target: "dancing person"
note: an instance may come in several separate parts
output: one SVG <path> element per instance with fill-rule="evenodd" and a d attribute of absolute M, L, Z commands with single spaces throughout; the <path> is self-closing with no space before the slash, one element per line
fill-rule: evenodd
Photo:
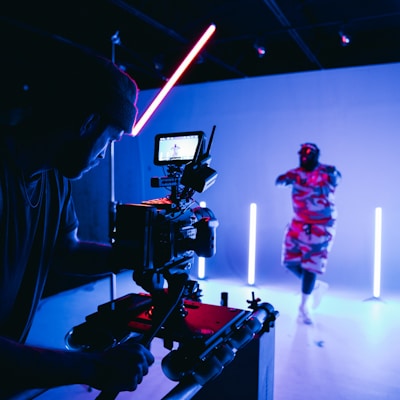
<path fill-rule="evenodd" d="M 315 143 L 303 143 L 298 153 L 300 164 L 297 168 L 292 169 L 281 175 L 276 180 L 277 185 L 292 185 L 292 202 L 294 215 L 285 232 L 282 250 L 282 264 L 301 280 L 301 300 L 299 308 L 299 319 L 306 324 L 312 324 L 308 302 L 312 293 L 314 298 L 313 309 L 319 306 L 322 294 L 328 289 L 328 283 L 316 279 L 326 272 L 328 255 L 332 247 L 336 229 L 337 214 L 334 197 L 335 190 L 342 176 L 335 166 L 319 163 L 320 150 Z"/>

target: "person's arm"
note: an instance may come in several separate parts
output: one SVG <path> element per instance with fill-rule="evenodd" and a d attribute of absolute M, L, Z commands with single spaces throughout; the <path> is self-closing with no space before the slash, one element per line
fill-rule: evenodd
<path fill-rule="evenodd" d="M 109 244 L 85 241 L 79 240 L 77 232 L 77 228 L 72 231 L 68 232 L 58 239 L 57 248 L 54 263 L 58 269 L 65 273 L 80 275 L 99 275 L 113 272 L 117 272 L 126 267 L 121 260 L 120 254 Z"/>
<path fill-rule="evenodd" d="M 325 170 L 328 175 L 328 179 L 330 184 L 334 186 L 337 186 L 339 183 L 341 179 L 341 174 L 337 169 L 335 166 L 327 165 L 325 166 Z"/>
<path fill-rule="evenodd" d="M 154 363 L 154 356 L 143 346 L 130 340 L 112 349 L 102 352 L 87 353 L 62 350 L 41 348 L 25 345 L 0 337 L 0 358 L 1 390 L 14 389 L 23 390 L 35 388 L 51 388 L 73 384 L 86 384 L 99 390 L 116 392 L 125 391 L 134 391 L 148 372 L 148 368 Z"/>
<path fill-rule="evenodd" d="M 292 170 L 290 171 L 289 171 L 284 174 L 278 176 L 275 182 L 276 185 L 289 185 L 296 181 L 296 175 Z"/>

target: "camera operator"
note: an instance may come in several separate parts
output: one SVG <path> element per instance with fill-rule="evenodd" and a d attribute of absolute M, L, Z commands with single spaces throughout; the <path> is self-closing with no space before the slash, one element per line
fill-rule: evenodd
<path fill-rule="evenodd" d="M 107 351 L 86 353 L 34 347 L 25 344 L 50 268 L 58 268 L 61 272 L 94 275 L 116 272 L 124 266 L 117 262 L 111 245 L 80 241 L 77 235 L 78 223 L 71 196 L 71 179 L 78 179 L 102 159 L 110 142 L 120 140 L 124 132 L 131 132 L 136 116 L 137 85 L 133 80 L 109 61 L 81 55 L 71 60 L 63 59 L 56 63 L 54 59 L 35 68 L 31 63 L 25 72 L 33 75 L 28 88 L 24 84 L 25 76 L 19 75 L 13 67 L 3 75 L 0 115 L 0 346 L 0 398 L 4 399 L 14 391 L 31 388 L 48 388 L 72 384 L 86 384 L 97 389 L 114 392 L 135 390 L 155 358 L 144 346 L 130 341 Z"/>

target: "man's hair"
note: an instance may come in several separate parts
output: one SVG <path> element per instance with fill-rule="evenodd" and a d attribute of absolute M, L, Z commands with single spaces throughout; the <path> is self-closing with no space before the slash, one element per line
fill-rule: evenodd
<path fill-rule="evenodd" d="M 109 60 L 85 54 L 78 53 L 73 57 L 66 57 L 51 61 L 34 63 L 15 70 L 10 69 L 11 78 L 8 84 L 8 91 L 3 92 L 1 100 L 1 109 L 14 109 L 23 110 L 23 116 L 20 121 L 11 122 L 10 125 L 21 123 L 28 124 L 33 123 L 37 126 L 43 125 L 43 133 L 49 129 L 75 123 L 92 113 L 99 113 L 108 123 L 113 124 L 126 132 L 130 133 L 137 114 L 136 103 L 138 91 L 136 82 Z M 34 132 L 37 137 L 41 132 Z"/>
<path fill-rule="evenodd" d="M 65 117 L 80 117 L 92 113 L 99 113 L 120 128 L 127 132 L 131 132 L 136 115 L 137 86 L 131 78 L 108 60 L 94 57 L 81 57 L 77 60 L 74 60 L 56 68 L 52 64 L 43 77 L 39 75 L 42 80 L 34 90 L 34 96 L 40 100 L 34 104 L 33 113 L 41 114 L 47 107 L 55 114 L 50 117 L 58 116 Z"/>

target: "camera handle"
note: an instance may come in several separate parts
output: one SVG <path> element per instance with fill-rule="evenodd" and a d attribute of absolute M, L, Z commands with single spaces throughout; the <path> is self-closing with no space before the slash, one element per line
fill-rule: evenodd
<path fill-rule="evenodd" d="M 168 295 L 165 296 L 165 291 L 160 291 L 163 295 L 160 302 L 156 302 L 160 297 L 156 291 L 152 296 L 156 303 L 155 308 L 157 311 L 154 315 L 151 329 L 145 333 L 139 343 L 150 349 L 151 340 L 153 340 L 166 321 L 182 300 L 186 284 L 188 281 L 189 277 L 187 273 L 181 273 L 169 275 L 168 286 Z M 111 391 L 102 391 L 96 398 L 96 400 L 114 400 L 118 396 L 119 392 Z M 167 297 L 168 301 L 165 301 Z"/>

